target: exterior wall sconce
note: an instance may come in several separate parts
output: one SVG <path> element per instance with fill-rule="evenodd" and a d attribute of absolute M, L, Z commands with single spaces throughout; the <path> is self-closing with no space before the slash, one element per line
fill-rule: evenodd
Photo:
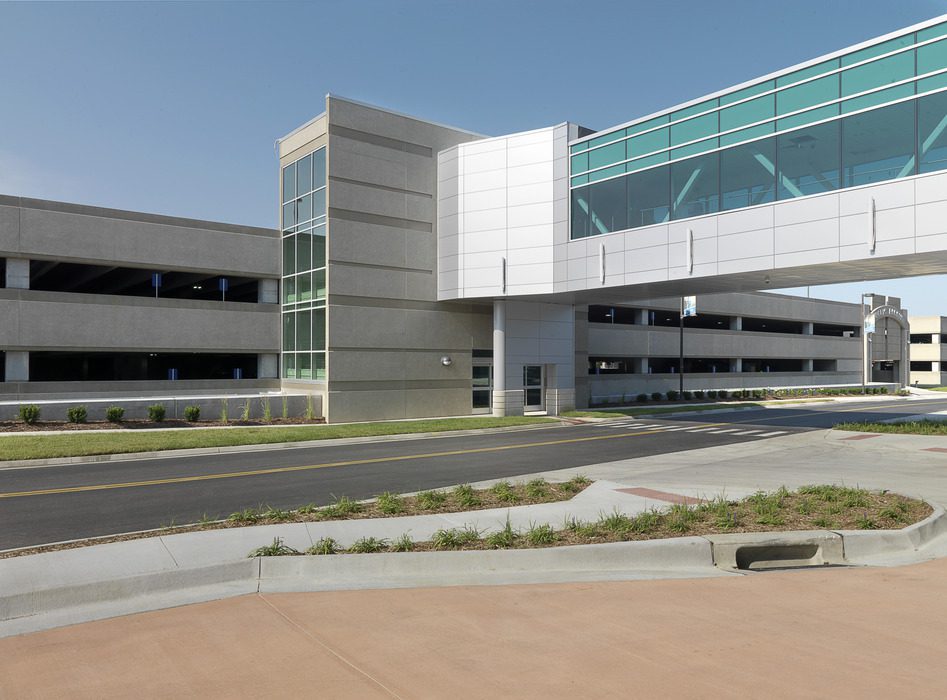
<path fill-rule="evenodd" d="M 446 355 L 440 358 L 440 362 L 444 367 L 448 367 L 452 365 L 453 361 L 451 357 Z"/>

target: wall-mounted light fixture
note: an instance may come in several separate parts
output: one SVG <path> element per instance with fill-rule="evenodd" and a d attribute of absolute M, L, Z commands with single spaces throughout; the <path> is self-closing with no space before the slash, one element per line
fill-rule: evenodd
<path fill-rule="evenodd" d="M 448 367 L 452 365 L 453 361 L 451 357 L 446 355 L 440 358 L 440 361 L 443 366 Z"/>

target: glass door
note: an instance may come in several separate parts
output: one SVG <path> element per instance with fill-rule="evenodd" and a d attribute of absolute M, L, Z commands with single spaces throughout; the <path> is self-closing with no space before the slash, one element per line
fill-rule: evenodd
<path fill-rule="evenodd" d="M 477 363 L 475 359 L 472 369 L 472 413 L 476 414 L 492 412 L 492 365 L 487 363 Z"/>
<path fill-rule="evenodd" d="M 524 411 L 540 411 L 544 410 L 544 403 L 543 399 L 544 387 L 544 373 L 543 366 L 539 365 L 524 366 L 523 371 L 523 382 L 525 395 L 524 406 Z"/>

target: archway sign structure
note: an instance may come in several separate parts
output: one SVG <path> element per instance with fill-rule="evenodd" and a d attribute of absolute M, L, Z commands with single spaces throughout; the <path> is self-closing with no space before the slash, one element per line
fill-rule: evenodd
<path fill-rule="evenodd" d="M 910 371 L 909 344 L 910 332 L 908 318 L 906 311 L 886 302 L 873 308 L 871 306 L 874 301 L 874 295 L 864 295 L 863 299 L 871 299 L 866 306 L 868 310 L 864 317 L 862 367 L 863 386 L 871 382 L 872 353 L 870 349 L 871 338 L 874 334 L 877 319 L 884 318 L 891 318 L 898 324 L 901 330 L 901 338 L 897 381 L 901 387 L 906 387 L 910 382 Z"/>

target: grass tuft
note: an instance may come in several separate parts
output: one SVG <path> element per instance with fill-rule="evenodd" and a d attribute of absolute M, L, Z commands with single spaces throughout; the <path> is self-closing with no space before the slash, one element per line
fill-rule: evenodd
<path fill-rule="evenodd" d="M 301 553 L 297 550 L 284 544 L 282 538 L 276 537 L 270 545 L 265 545 L 250 552 L 247 558 L 278 556 L 297 555 Z"/>

